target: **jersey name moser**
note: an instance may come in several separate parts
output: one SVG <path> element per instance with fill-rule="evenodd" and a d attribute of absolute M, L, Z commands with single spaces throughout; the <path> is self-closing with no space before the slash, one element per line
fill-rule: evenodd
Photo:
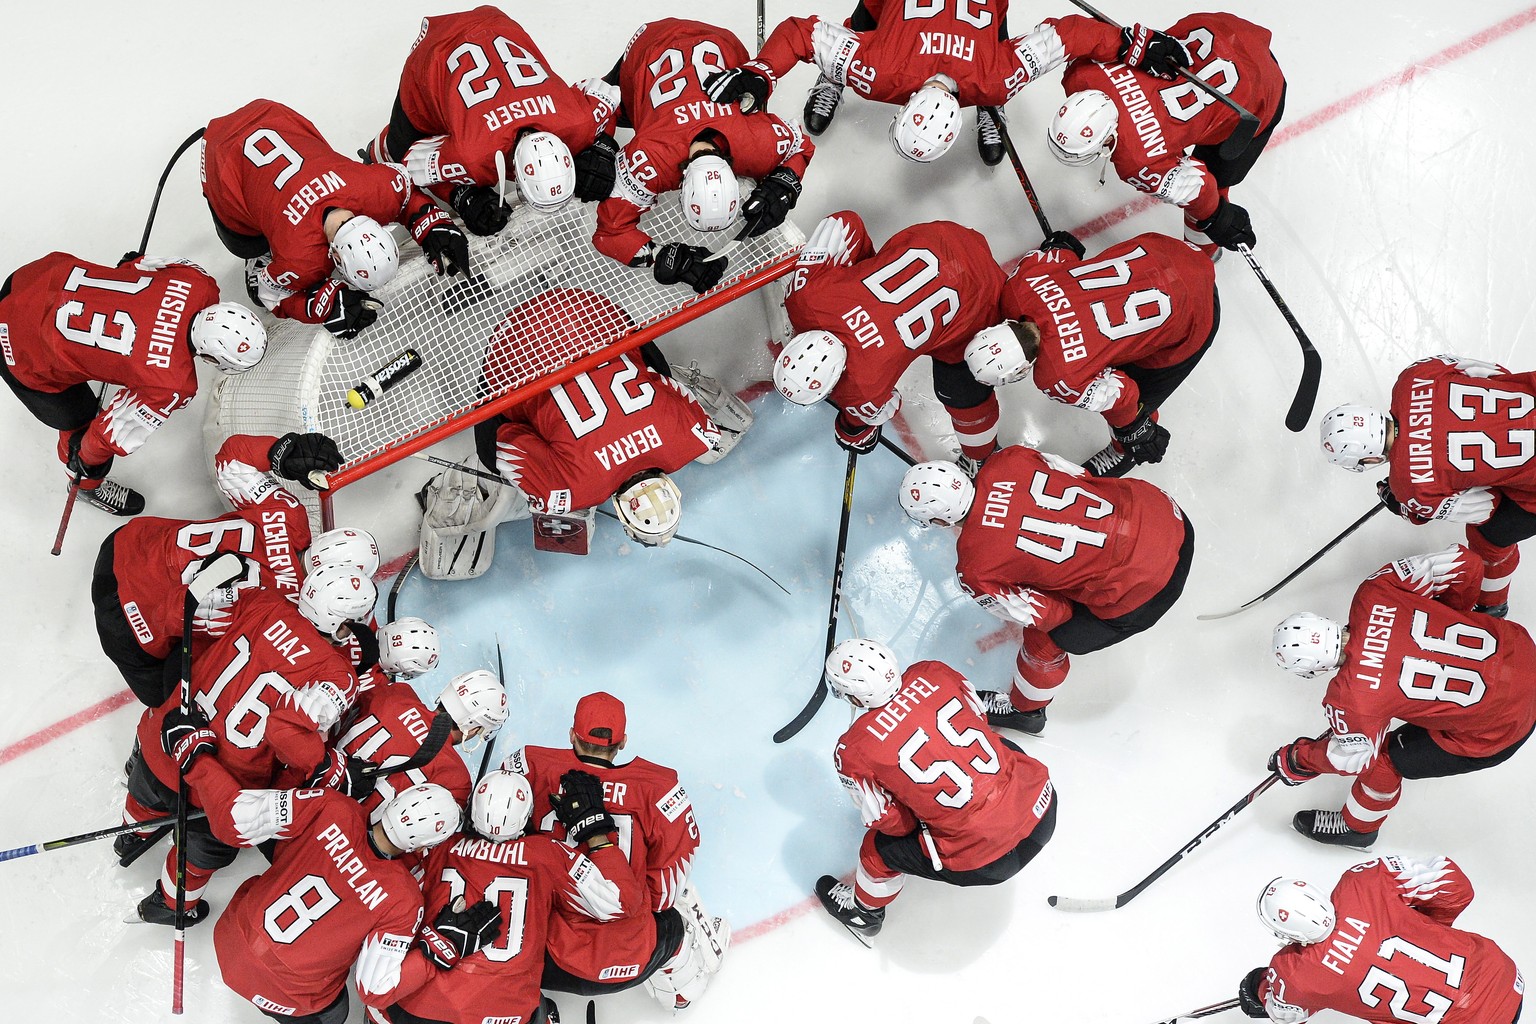
<path fill-rule="evenodd" d="M 1082 332 L 1077 315 L 1068 297 L 1060 285 L 1048 277 L 1043 275 L 1024 279 L 1025 283 L 1035 292 L 1050 314 L 1058 333 L 1058 342 L 1065 362 L 1076 361 L 1086 357 L 1086 347 L 1082 342 Z"/>
<path fill-rule="evenodd" d="M 339 826 L 333 823 L 328 825 L 315 837 L 322 844 L 325 852 L 360 900 L 371 910 L 377 910 L 388 898 L 388 892 L 370 877 L 365 864 L 354 850 L 350 841 L 342 832 Z"/>
<path fill-rule="evenodd" d="M 541 95 L 525 99 L 509 101 L 484 113 L 484 119 L 488 129 L 493 131 L 501 127 L 508 126 L 545 114 L 554 115 L 556 111 L 556 105 L 552 97 Z"/>
<path fill-rule="evenodd" d="M 331 171 L 313 179 L 301 187 L 292 197 L 284 208 L 284 216 L 291 225 L 299 225 L 303 218 L 321 200 L 345 187 L 347 183 L 338 172 Z"/>
<path fill-rule="evenodd" d="M 1415 378 L 1411 389 L 1407 421 L 1409 443 L 1408 448 L 1410 478 L 1414 484 L 1434 484 L 1435 477 L 1430 430 L 1433 418 L 1434 381 Z"/>
<path fill-rule="evenodd" d="M 1397 611 L 1395 607 L 1376 604 L 1372 608 L 1368 619 L 1364 637 L 1361 644 L 1359 678 L 1370 683 L 1373 690 L 1381 683 L 1380 673 L 1384 666 L 1384 658 L 1388 650 Z M 1367 674 L 1363 669 L 1375 669 L 1376 675 Z"/>
<path fill-rule="evenodd" d="M 1148 157 L 1158 157 L 1166 155 L 1168 151 L 1162 128 L 1155 109 L 1131 70 L 1122 66 L 1120 71 L 1108 74 L 1109 80 L 1119 94 L 1125 106 L 1126 113 L 1141 140 Z"/>
<path fill-rule="evenodd" d="M 939 688 L 919 675 L 906 685 L 879 711 L 870 716 L 870 720 L 864 722 L 865 730 L 877 740 L 884 741 L 924 698 L 939 692 Z"/>

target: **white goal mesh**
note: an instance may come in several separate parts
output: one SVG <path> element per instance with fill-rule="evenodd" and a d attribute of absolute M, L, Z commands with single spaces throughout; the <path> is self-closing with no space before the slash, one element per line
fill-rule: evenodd
<path fill-rule="evenodd" d="M 221 379 L 210 400 L 204 430 L 208 459 L 230 435 L 320 431 L 335 439 L 350 467 L 363 466 L 410 439 L 454 421 L 461 430 L 473 425 L 475 409 L 621 340 L 638 328 L 657 324 L 737 282 L 768 283 L 768 268 L 798 250 L 805 236 L 789 222 L 732 252 L 726 276 L 714 292 L 698 297 L 687 287 L 657 285 L 650 269 L 630 269 L 592 248 L 597 205 L 573 202 L 554 214 L 541 214 L 519 204 L 507 228 L 495 236 L 469 239 L 474 277 L 438 277 L 413 245 L 403 246 L 401 269 L 395 280 L 375 294 L 387 303 L 377 322 L 352 341 L 337 340 L 322 327 L 269 318 L 269 345 L 263 362 L 246 373 Z M 720 249 L 724 237 L 696 232 L 687 225 L 675 196 L 668 195 L 641 222 L 658 244 L 673 240 Z M 422 355 L 423 366 L 358 411 L 347 404 L 346 393 L 409 347 Z M 518 326 L 533 311 L 534 323 L 558 325 L 532 346 Z M 609 303 L 560 302 L 576 290 L 602 294 Z M 314 495 L 295 490 L 316 512 Z"/>

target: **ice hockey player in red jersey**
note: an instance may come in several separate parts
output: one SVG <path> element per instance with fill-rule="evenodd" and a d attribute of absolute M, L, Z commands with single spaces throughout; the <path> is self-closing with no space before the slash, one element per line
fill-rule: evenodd
<path fill-rule="evenodd" d="M 1170 439 L 1168 430 L 1157 422 L 1157 410 L 1193 370 L 1213 342 L 1221 318 L 1213 265 L 1193 245 L 1156 233 L 1142 234 L 1112 246 L 1088 260 L 1070 234 L 1060 233 L 1062 240 L 1047 239 L 1046 247 L 1026 254 L 1003 288 L 1001 305 L 1006 322 L 979 333 L 965 350 L 966 363 L 979 382 L 994 387 L 1021 380 L 1033 370 L 1034 385 L 1051 400 L 1103 415 L 1113 435 L 1109 444 L 1085 463 L 1094 476 L 1122 476 L 1138 464 L 1161 461 Z"/>
<path fill-rule="evenodd" d="M 803 177 L 815 148 L 798 125 L 769 114 L 746 117 L 736 105 L 710 100 L 702 83 L 712 73 L 746 62 L 748 52 L 731 31 L 695 21 L 665 19 L 644 24 L 632 37 L 608 82 L 619 85 L 623 113 L 636 132 L 618 154 L 613 194 L 599 205 L 594 246 L 610 258 L 633 267 L 651 267 L 656 280 L 665 286 L 682 282 L 701 294 L 718 284 L 727 264 L 724 258 L 714 259 L 706 248 L 669 240 L 658 245 L 639 225 L 640 216 L 654 205 L 661 194 L 678 190 L 686 221 L 698 231 L 724 231 L 741 221 L 746 235 L 753 238 L 781 225 L 801 194 Z M 741 201 L 738 176 L 758 181 L 748 199 Z"/>
<path fill-rule="evenodd" d="M 1456 862 L 1444 856 L 1425 859 L 1387 856 L 1348 868 L 1329 896 L 1305 880 L 1277 877 L 1261 893 L 1256 907 L 1260 920 L 1285 945 L 1266 966 L 1253 969 L 1240 983 L 1238 999 L 1245 1015 L 1282 1024 L 1299 1024 L 1318 1012 L 1330 1010 L 1375 1024 L 1413 1021 L 1440 1024 L 1515 1024 L 1523 1007 L 1524 979 L 1511 958 L 1488 938 L 1452 926 L 1475 896 L 1469 879 Z"/>
<path fill-rule="evenodd" d="M 549 960 L 542 982 L 545 989 L 591 995 L 615 992 L 641 984 L 667 1009 L 681 1009 L 700 997 L 719 968 L 730 943 L 730 924 L 706 914 L 688 878 L 701 839 L 691 803 L 674 770 L 637 757 L 620 764 L 617 759 L 627 741 L 625 704 L 608 693 L 597 691 L 578 700 L 567 748 L 525 746 L 508 757 L 503 767 L 526 776 L 533 788 L 535 811 L 561 804 L 571 773 L 591 773 L 601 784 L 600 794 L 610 820 L 605 823 L 645 892 L 646 913 L 602 924 L 576 916 L 551 922 Z M 572 835 L 564 813 L 550 812 L 535 820 L 535 827 L 570 842 Z"/>
<path fill-rule="evenodd" d="M 1070 654 L 1085 654 L 1111 646 L 1153 626 L 1181 595 L 1193 557 L 1194 529 L 1172 497 L 1144 480 L 1091 478 L 1080 467 L 1054 455 L 1014 445 L 993 454 L 972 482 L 953 462 L 924 462 L 906 471 L 898 500 L 908 516 L 921 525 L 959 526 L 956 571 L 961 587 L 992 615 L 1022 627 L 1022 640 L 1010 691 L 982 691 L 991 725 L 1038 734 L 1045 726 L 1045 708 L 1070 671 Z"/>
<path fill-rule="evenodd" d="M 774 361 L 774 386 L 791 402 L 807 406 L 828 398 L 839 409 L 833 429 L 840 446 L 864 454 L 877 445 L 881 428 L 899 409 L 898 379 L 919 356 L 931 356 L 934 391 L 947 410 L 968 464 L 974 467 L 996 448 L 998 403 L 991 387 L 977 381 L 963 358 L 968 342 L 978 331 L 997 322 L 1004 276 L 981 233 L 944 220 L 901 229 L 876 251 L 859 214 L 843 210 L 822 220 L 811 233 L 789 282 L 786 309 L 797 334 Z"/>
<path fill-rule="evenodd" d="M 851 86 L 867 100 L 900 105 L 888 131 L 895 150 L 907 159 L 926 163 L 944 155 L 960 132 L 960 109 L 978 106 L 978 148 L 988 166 L 1000 163 L 1005 153 L 999 126 L 1002 106 L 1034 80 L 1072 59 L 1125 60 L 1153 74 L 1173 76 L 1173 67 L 1188 66 L 1189 59 L 1175 39 L 1139 24 L 1122 30 L 1080 15 L 1047 19 L 1016 40 L 1004 37 L 1007 1 L 979 0 L 972 2 L 893 5 L 877 4 L 878 16 L 863 3 L 844 26 L 816 17 L 790 17 L 776 27 L 755 59 L 708 81 L 710 97 L 752 111 L 761 110 L 777 81 L 798 63 L 814 63 L 821 72 L 803 110 L 807 130 L 817 136 L 828 127 L 840 102 L 842 87 Z"/>
<path fill-rule="evenodd" d="M 1283 117 L 1286 80 L 1270 50 L 1271 31 L 1224 12 L 1187 15 L 1168 29 L 1168 34 L 1180 40 L 1192 60 L 1190 71 L 1257 117 L 1258 132 L 1241 152 L 1224 158 L 1220 148 L 1238 125 L 1238 114 L 1186 80 L 1170 84 L 1122 63 L 1087 61 L 1071 63 L 1061 79 L 1066 97 L 1046 133 L 1049 147 L 1060 162 L 1073 166 L 1091 165 L 1106 153 L 1118 176 L 1135 188 L 1184 211 L 1184 237 L 1215 260 L 1221 249 L 1256 243 L 1248 211 L 1228 199 L 1228 191 L 1246 178 Z"/>
<path fill-rule="evenodd" d="M 988 724 L 984 703 L 965 677 L 938 661 L 919 661 L 903 671 L 889 647 L 875 640 L 851 639 L 837 644 L 825 660 L 826 679 L 832 691 L 853 705 L 855 718 L 838 742 L 834 759 L 840 782 L 860 812 L 866 829 L 853 885 L 822 875 L 814 889 L 825 910 L 862 940 L 881 931 L 889 904 L 900 894 L 908 874 L 961 886 L 996 885 L 1014 876 L 1038 854 L 1055 832 L 1056 799 L 1047 768 L 995 733 Z"/>
<path fill-rule="evenodd" d="M 524 199 L 537 210 L 550 211 L 577 197 L 587 202 L 606 198 L 612 190 L 617 146 L 612 135 L 618 90 L 599 79 L 572 85 L 554 74 L 543 54 L 523 28 L 497 8 L 486 5 L 465 12 L 426 17 L 405 64 L 390 121 L 371 146 L 372 160 L 405 165 L 414 183 L 446 200 L 473 234 L 490 235 L 504 228 L 511 213 L 498 191 L 503 176 L 514 178 Z"/>
<path fill-rule="evenodd" d="M 103 541 L 95 566 L 91 592 L 102 650 L 116 666 L 141 703 L 157 708 L 175 686 L 176 678 L 166 679 L 165 664 L 181 638 L 187 582 L 206 557 L 226 552 L 245 555 L 259 567 L 260 583 L 295 598 L 305 571 L 300 557 L 311 545 L 311 530 L 305 507 L 277 482 L 278 476 L 312 489 L 309 472 L 337 470 L 343 461 L 332 440 L 323 435 L 291 433 L 283 437 L 235 435 L 223 442 L 215 458 L 215 485 L 236 511 L 209 520 L 193 521 L 142 517 L 120 528 Z M 228 610 L 217 605 L 228 595 L 223 587 L 199 608 L 194 627 L 211 634 L 225 624 Z"/>
<path fill-rule="evenodd" d="M 1536 534 L 1536 372 L 1512 373 L 1497 364 L 1462 356 L 1442 355 L 1416 361 L 1399 374 L 1392 390 L 1389 414 L 1362 405 L 1344 405 L 1331 410 L 1320 423 L 1322 449 L 1329 462 L 1355 472 L 1389 462 L 1387 478 L 1377 484 L 1378 495 L 1388 508 L 1414 524 L 1441 521 L 1466 524 L 1467 544 L 1484 562 L 1484 578 L 1476 609 L 1500 616 L 1507 614 L 1510 582 L 1519 562 L 1518 542 Z"/>
<path fill-rule="evenodd" d="M 1321 739 L 1299 739 L 1275 751 L 1270 764 L 1288 785 L 1298 785 L 1323 773 L 1356 776 L 1342 811 L 1310 810 L 1298 812 L 1293 823 L 1298 832 L 1320 842 L 1366 849 L 1401 796 L 1402 780 L 1457 775 L 1495 766 L 1510 758 L 1536 730 L 1536 645 L 1520 625 L 1473 610 L 1482 577 L 1482 564 L 1466 546 L 1458 545 L 1447 550 L 1400 559 L 1378 570 L 1356 590 L 1346 625 L 1305 611 L 1289 617 L 1274 630 L 1273 651 L 1280 666 L 1307 679 L 1334 672 L 1322 702 L 1330 731 Z M 1406 723 L 1391 730 L 1394 719 Z"/>
<path fill-rule="evenodd" d="M 538 1024 L 550 1019 L 553 1003 L 540 995 L 549 931 L 561 920 L 622 923 L 625 918 L 644 914 L 643 890 L 606 828 L 600 785 L 587 773 L 571 771 L 570 793 L 583 789 L 573 776 L 585 775 L 591 803 L 568 799 L 557 803 L 557 810 L 580 838 L 575 849 L 546 835 L 526 834 L 535 796 L 526 777 L 499 769 L 478 782 L 469 806 L 472 829 L 434 848 L 427 860 L 423 885 L 428 918 L 468 892 L 494 903 L 499 919 L 499 940 L 482 945 L 477 953 L 461 958 L 451 974 L 441 972 L 428 977 L 423 988 L 406 994 L 384 1015 L 391 1024 L 429 1024 L 446 1021 L 526 1021 Z"/>
<path fill-rule="evenodd" d="M 336 152 L 308 119 L 276 101 L 261 99 L 208 123 L 203 140 L 203 190 L 220 240 L 233 255 L 246 260 L 246 282 L 252 297 L 278 316 L 321 325 L 337 336 L 349 339 L 374 322 L 383 304 L 368 295 L 394 278 L 400 260 L 397 245 L 387 226 L 394 221 L 405 224 L 438 274 L 469 273 L 468 241 L 449 216 L 413 185 L 404 167 L 392 164 L 365 165 Z"/>
<path fill-rule="evenodd" d="M 201 267 L 186 261 L 165 261 L 132 253 L 115 267 L 103 266 L 56 251 L 13 272 L 0 287 L 0 376 L 35 419 L 58 432 L 58 455 L 72 476 L 79 475 L 82 500 L 113 515 L 132 516 L 144 511 L 145 499 L 136 491 L 108 478 L 115 456 L 132 454 L 174 413 L 190 404 L 197 392 L 196 361 L 210 362 L 229 374 L 254 367 L 266 350 L 266 331 L 253 313 L 236 303 L 220 302 L 217 284 Z M 103 407 L 90 382 L 118 386 Z"/>

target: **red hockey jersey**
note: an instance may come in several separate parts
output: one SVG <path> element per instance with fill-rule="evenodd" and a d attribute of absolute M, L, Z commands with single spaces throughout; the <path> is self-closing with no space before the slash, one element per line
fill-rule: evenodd
<path fill-rule="evenodd" d="M 375 674 L 373 685 L 361 688 L 353 709 L 342 723 L 343 731 L 336 744 L 347 754 L 390 768 L 407 760 L 418 752 L 432 725 L 434 714 L 417 696 L 414 689 L 407 683 L 392 683 Z M 399 791 L 422 783 L 432 783 L 447 789 L 461 805 L 467 804 L 473 784 L 463 758 L 451 742 L 445 742 L 436 755 L 422 767 L 378 779 L 374 791 L 362 802 L 370 821 L 377 821 L 379 809 Z"/>
<path fill-rule="evenodd" d="M 1472 486 L 1489 487 L 1528 510 L 1536 513 L 1536 372 L 1491 372 L 1499 368 L 1450 356 L 1436 356 L 1412 364 L 1400 374 L 1392 390 L 1391 411 L 1398 431 L 1389 468 L 1390 487 L 1412 519 L 1421 523 L 1440 518 L 1448 498 Z"/>
<path fill-rule="evenodd" d="M 13 272 L 10 292 L 0 303 L 0 352 L 16 381 L 34 390 L 55 394 L 80 383 L 101 382 L 120 386 L 93 421 L 80 449 L 87 464 L 103 463 L 109 455 L 132 455 L 171 414 L 189 404 L 197 393 L 196 356 L 188 337 L 195 312 L 220 301 L 217 284 L 201 267 L 183 260 L 169 263 L 146 257 L 115 267 L 99 265 L 56 251 Z"/>
<path fill-rule="evenodd" d="M 786 308 L 796 332 L 821 329 L 837 335 L 847 350 L 847 366 L 830 394 L 834 403 L 859 422 L 878 423 L 893 397 L 898 380 L 915 359 L 927 355 L 944 362 L 964 363 L 964 349 L 976 332 L 998 322 L 1004 276 L 981 233 L 946 220 L 917 224 L 897 232 L 876 252 L 861 218 L 853 211 L 841 211 L 821 222 L 791 276 Z"/>
<path fill-rule="evenodd" d="M 1196 354 L 1212 331 L 1215 307 L 1214 263 L 1192 244 L 1162 234 L 1146 233 L 1112 246 L 1092 258 L 1080 261 L 1067 249 L 1027 253 L 1003 289 L 1002 312 L 1009 319 L 1028 319 L 1040 328 L 1040 353 L 1032 371 L 1035 385 L 1051 400 L 1102 414 L 1112 426 L 1123 427 L 1135 420 L 1141 399 L 1138 385 L 1119 368 L 1130 365 L 1152 368 L 1172 366 Z"/>
<path fill-rule="evenodd" d="M 866 827 L 890 835 L 905 835 L 922 828 L 921 845 L 937 866 L 961 872 L 983 867 L 1009 851 L 1032 832 L 1054 797 L 1048 771 L 1042 763 L 1005 745 L 987 723 L 983 706 L 970 682 L 943 662 L 925 661 L 914 664 L 903 673 L 901 690 L 884 707 L 862 709 L 839 741 L 834 758 L 841 783 L 860 810 Z"/>
<path fill-rule="evenodd" d="M 1135 478 L 1089 478 L 1078 465 L 1024 446 L 1011 446 L 991 455 L 977 475 L 975 500 L 957 541 L 957 573 L 961 586 L 992 615 L 1046 631 L 1068 620 L 1079 603 L 1101 619 L 1114 618 L 1138 609 L 1167 585 L 1176 567 L 1185 534 L 1184 515 L 1172 498 L 1150 483 Z"/>
<path fill-rule="evenodd" d="M 1117 175 L 1136 189 L 1183 208 L 1197 221 L 1213 215 L 1220 199 L 1217 184 L 1203 163 L 1185 153 L 1196 145 L 1217 145 L 1226 140 L 1239 121 L 1235 112 L 1185 80 L 1171 83 L 1117 63 L 1108 62 L 1076 61 L 1064 72 L 1063 87 L 1068 96 L 1086 90 L 1099 90 L 1115 101 L 1119 113 L 1117 141 L 1111 157 Z M 1260 133 L 1268 128 L 1277 114 L 1285 87 L 1284 76 L 1270 51 L 1271 31 L 1227 13 L 1188 14 L 1168 29 L 1168 34 L 1182 40 L 1192 59 L 1190 71 L 1258 117 Z"/>
<path fill-rule="evenodd" d="M 1389 1024 L 1407 1020 L 1455 1024 L 1511 1024 L 1523 1000 L 1524 982 L 1514 963 L 1492 940 L 1451 926 L 1474 897 L 1470 881 L 1455 862 L 1445 857 L 1422 860 L 1389 856 L 1359 864 L 1345 873 L 1331 894 L 1337 919 L 1332 935 L 1312 945 L 1289 944 L 1274 956 L 1258 990 L 1274 1020 L 1301 1020 L 1305 1014 L 1330 1009 L 1364 1021 Z"/>

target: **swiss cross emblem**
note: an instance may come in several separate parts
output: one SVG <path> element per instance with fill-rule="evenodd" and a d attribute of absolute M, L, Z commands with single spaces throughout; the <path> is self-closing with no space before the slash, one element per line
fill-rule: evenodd
<path fill-rule="evenodd" d="M 541 524 L 542 531 L 549 536 L 561 536 L 575 531 L 575 525 L 563 519 L 550 517 L 545 519 Z"/>

